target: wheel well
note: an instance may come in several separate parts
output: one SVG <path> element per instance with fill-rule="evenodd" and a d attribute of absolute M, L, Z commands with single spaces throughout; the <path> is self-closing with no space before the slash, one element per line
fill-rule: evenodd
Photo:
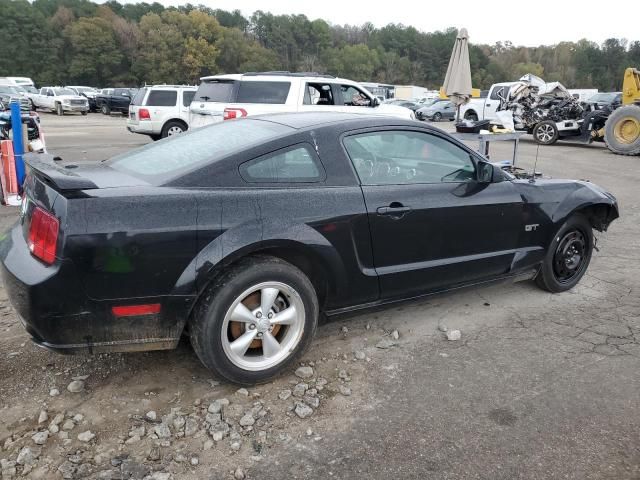
<path fill-rule="evenodd" d="M 593 229 L 597 230 L 601 232 L 606 231 L 611 222 L 618 217 L 618 213 L 612 205 L 602 203 L 598 204 L 594 204 L 574 211 L 574 213 L 579 213 L 586 217 Z"/>
<path fill-rule="evenodd" d="M 285 261 L 300 269 L 309 279 L 313 285 L 317 295 L 320 308 L 322 310 L 328 295 L 328 281 L 329 275 L 326 269 L 322 265 L 321 261 L 313 255 L 303 249 L 292 248 L 288 247 L 266 247 L 266 248 L 255 250 L 247 254 L 234 259 L 231 263 L 225 263 L 218 265 L 210 275 L 206 287 L 200 292 L 205 292 L 209 285 L 213 283 L 217 277 L 230 268 L 249 257 L 257 255 L 263 255 L 275 257 Z"/>

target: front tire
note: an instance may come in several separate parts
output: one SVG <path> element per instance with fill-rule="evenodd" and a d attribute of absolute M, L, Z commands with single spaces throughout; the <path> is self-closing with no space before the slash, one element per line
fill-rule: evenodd
<path fill-rule="evenodd" d="M 606 121 L 604 138 L 607 146 L 613 153 L 623 155 L 640 155 L 640 107 L 633 105 L 621 107 L 612 112 Z"/>
<path fill-rule="evenodd" d="M 104 115 L 109 115 L 111 114 L 111 110 L 109 106 L 106 103 L 101 106 L 101 113 Z"/>
<path fill-rule="evenodd" d="M 190 337 L 193 348 L 204 365 L 218 375 L 236 384 L 247 385 L 266 382 L 291 366 L 305 350 L 313 338 L 317 325 L 319 310 L 317 296 L 313 285 L 303 272 L 289 263 L 277 258 L 264 256 L 253 256 L 240 261 L 215 280 L 196 306 L 190 322 Z"/>
<path fill-rule="evenodd" d="M 545 120 L 535 125 L 532 133 L 535 141 L 539 144 L 544 145 L 552 145 L 557 141 L 559 137 L 559 133 L 556 125 L 553 121 Z"/>
<path fill-rule="evenodd" d="M 62 105 L 59 103 L 57 103 L 56 106 L 56 113 L 58 116 L 62 116 L 64 115 L 64 111 Z"/>
<path fill-rule="evenodd" d="M 593 248 L 593 234 L 591 225 L 583 215 L 574 214 L 563 224 L 554 237 L 550 245 L 540 270 L 536 278 L 536 282 L 539 287 L 553 293 L 563 292 L 569 290 L 578 284 L 588 268 L 591 259 Z"/>
<path fill-rule="evenodd" d="M 434 122 L 438 122 L 442 119 L 442 115 L 439 113 L 435 113 L 433 116 L 433 120 Z"/>

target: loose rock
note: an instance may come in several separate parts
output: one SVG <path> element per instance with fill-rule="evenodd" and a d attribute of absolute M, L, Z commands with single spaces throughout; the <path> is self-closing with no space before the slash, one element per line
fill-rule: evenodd
<path fill-rule="evenodd" d="M 16 462 L 17 464 L 25 466 L 28 465 L 33 465 L 37 462 L 37 458 L 40 454 L 41 449 L 36 449 L 32 450 L 32 449 L 28 447 L 23 447 L 19 453 Z"/>
<path fill-rule="evenodd" d="M 442 332 L 447 332 L 447 326 L 443 324 L 439 324 L 438 326 L 438 330 Z"/>
<path fill-rule="evenodd" d="M 236 393 L 237 394 L 241 396 L 245 396 L 245 397 L 249 395 L 249 393 L 247 389 L 245 388 L 241 388 L 237 390 Z"/>
<path fill-rule="evenodd" d="M 394 330 L 391 332 L 391 336 L 394 340 L 398 340 L 399 338 L 399 334 L 398 330 Z"/>
<path fill-rule="evenodd" d="M 239 423 L 240 425 L 245 427 L 247 426 L 251 426 L 255 424 L 255 420 L 253 416 L 249 413 L 247 413 L 240 419 Z"/>
<path fill-rule="evenodd" d="M 38 445 L 44 445 L 48 439 L 49 433 L 46 429 L 45 431 L 39 432 L 35 434 L 31 437 L 34 442 Z"/>
<path fill-rule="evenodd" d="M 383 349 L 387 349 L 392 347 L 396 345 L 396 343 L 391 340 L 387 338 L 381 340 L 376 344 L 376 348 Z"/>
<path fill-rule="evenodd" d="M 47 421 L 48 419 L 48 414 L 46 410 L 42 410 L 40 413 L 38 420 L 38 424 L 41 424 Z"/>
<path fill-rule="evenodd" d="M 305 367 L 300 367 L 295 371 L 295 375 L 299 377 L 299 378 L 306 379 L 312 378 L 314 374 L 313 368 L 308 366 L 303 366 Z"/>
<path fill-rule="evenodd" d="M 294 387 L 293 392 L 293 396 L 297 397 L 301 397 L 305 394 L 308 389 L 308 384 L 304 383 L 299 383 Z"/>
<path fill-rule="evenodd" d="M 186 420 L 184 433 L 186 437 L 191 436 L 192 436 L 196 434 L 198 430 L 198 423 L 197 419 L 190 417 L 189 416 Z"/>
<path fill-rule="evenodd" d="M 162 423 L 160 423 L 154 427 L 154 433 L 161 439 L 170 438 L 171 436 L 171 432 L 169 428 L 166 424 Z"/>
<path fill-rule="evenodd" d="M 74 380 L 67 386 L 67 390 L 72 393 L 79 393 L 83 391 L 85 386 L 84 381 L 80 380 Z"/>
<path fill-rule="evenodd" d="M 59 396 L 60 395 L 60 391 L 56 388 L 51 388 L 49 394 L 51 397 Z"/>
<path fill-rule="evenodd" d="M 154 421 L 157 419 L 157 415 L 155 411 L 150 411 L 146 413 L 145 416 L 148 420 Z"/>
<path fill-rule="evenodd" d="M 62 430 L 67 431 L 68 431 L 72 430 L 75 426 L 75 421 L 74 423 L 72 419 L 67 419 L 62 426 Z"/>
<path fill-rule="evenodd" d="M 356 351 L 355 354 L 355 358 L 358 360 L 364 360 L 366 357 L 366 355 L 364 351 Z"/>
<path fill-rule="evenodd" d="M 340 385 L 339 388 L 339 392 L 344 396 L 350 396 L 352 393 L 351 388 L 347 387 L 343 385 Z"/>
<path fill-rule="evenodd" d="M 304 403 L 300 402 L 299 401 L 296 405 L 294 412 L 299 418 L 303 419 L 307 418 L 313 414 L 313 409 Z"/>
<path fill-rule="evenodd" d="M 209 405 L 208 409 L 208 413 L 220 413 L 224 407 L 229 405 L 229 401 L 225 398 L 221 399 L 215 400 Z"/>
<path fill-rule="evenodd" d="M 461 339 L 461 331 L 459 330 L 451 330 L 446 333 L 446 335 L 448 340 L 451 341 L 457 341 Z"/>
<path fill-rule="evenodd" d="M 79 441 L 84 442 L 88 442 L 95 438 L 95 434 L 94 434 L 90 431 L 87 431 L 80 433 L 77 437 Z"/>
<path fill-rule="evenodd" d="M 246 475 L 244 471 L 239 467 L 235 470 L 234 475 L 234 479 L 237 480 L 244 480 L 246 477 Z"/>
<path fill-rule="evenodd" d="M 285 390 L 283 390 L 279 393 L 278 398 L 281 400 L 287 400 L 292 394 L 291 390 L 287 389 Z"/>

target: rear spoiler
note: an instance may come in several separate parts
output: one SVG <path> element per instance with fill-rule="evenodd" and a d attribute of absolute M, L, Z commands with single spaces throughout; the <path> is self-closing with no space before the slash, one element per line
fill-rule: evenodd
<path fill-rule="evenodd" d="M 74 173 L 74 169 L 63 166 L 56 163 L 53 155 L 45 154 L 30 153 L 24 155 L 24 161 L 35 174 L 46 182 L 50 184 L 60 191 L 71 190 L 82 190 L 99 188 L 95 183 L 88 179 Z"/>

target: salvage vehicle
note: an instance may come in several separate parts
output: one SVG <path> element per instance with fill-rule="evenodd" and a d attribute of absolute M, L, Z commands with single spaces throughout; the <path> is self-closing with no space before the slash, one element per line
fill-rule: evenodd
<path fill-rule="evenodd" d="M 176 85 L 158 85 L 154 86 L 147 86 L 140 89 L 132 100 L 127 121 L 127 129 L 131 132 L 147 135 L 155 140 L 184 132 L 188 129 L 189 113 L 189 107 L 196 92 L 196 86 Z"/>
<path fill-rule="evenodd" d="M 407 119 L 415 119 L 415 113 L 409 109 L 395 105 L 381 104 L 378 99 L 356 82 L 327 75 L 312 73 L 263 72 L 203 77 L 190 107 L 190 115 L 189 128 L 195 128 L 225 120 L 260 114 L 290 112 L 348 112 L 376 115 L 389 115 Z"/>
<path fill-rule="evenodd" d="M 43 109 L 55 112 L 60 116 L 67 112 L 79 112 L 83 115 L 86 115 L 89 109 L 89 104 L 87 98 L 76 94 L 75 92 L 67 88 L 61 87 L 43 87 L 38 94 L 30 94 L 29 97 L 35 109 Z"/>
<path fill-rule="evenodd" d="M 113 112 L 118 112 L 127 115 L 131 101 L 137 92 L 137 89 L 123 88 L 104 88 L 96 96 L 95 100 L 97 109 L 104 115 L 109 115 Z"/>
<path fill-rule="evenodd" d="M 218 375 L 242 385 L 263 382 L 294 364 L 312 340 L 320 314 L 333 316 L 493 281 L 534 279 L 545 291 L 562 292 L 574 287 L 586 272 L 594 249 L 593 230 L 604 231 L 619 214 L 615 197 L 587 181 L 516 178 L 439 129 L 415 121 L 379 116 L 339 113 L 265 114 L 191 130 L 98 163 L 59 163 L 50 155 L 25 155 L 28 168 L 20 219 L 0 244 L 0 265 L 7 293 L 24 326 L 37 344 L 59 352 L 108 352 L 175 348 L 185 331 L 202 363 Z"/>
<path fill-rule="evenodd" d="M 608 107 L 612 107 L 611 110 L 613 110 L 621 105 L 622 99 L 622 92 L 599 92 L 589 97 L 585 102 L 592 105 L 594 109 L 600 110 Z"/>
<path fill-rule="evenodd" d="M 89 112 L 95 112 L 98 110 L 96 102 L 96 98 L 98 91 L 92 87 L 82 86 L 67 86 L 66 88 L 70 89 L 78 95 L 83 96 L 88 99 L 89 107 Z"/>

